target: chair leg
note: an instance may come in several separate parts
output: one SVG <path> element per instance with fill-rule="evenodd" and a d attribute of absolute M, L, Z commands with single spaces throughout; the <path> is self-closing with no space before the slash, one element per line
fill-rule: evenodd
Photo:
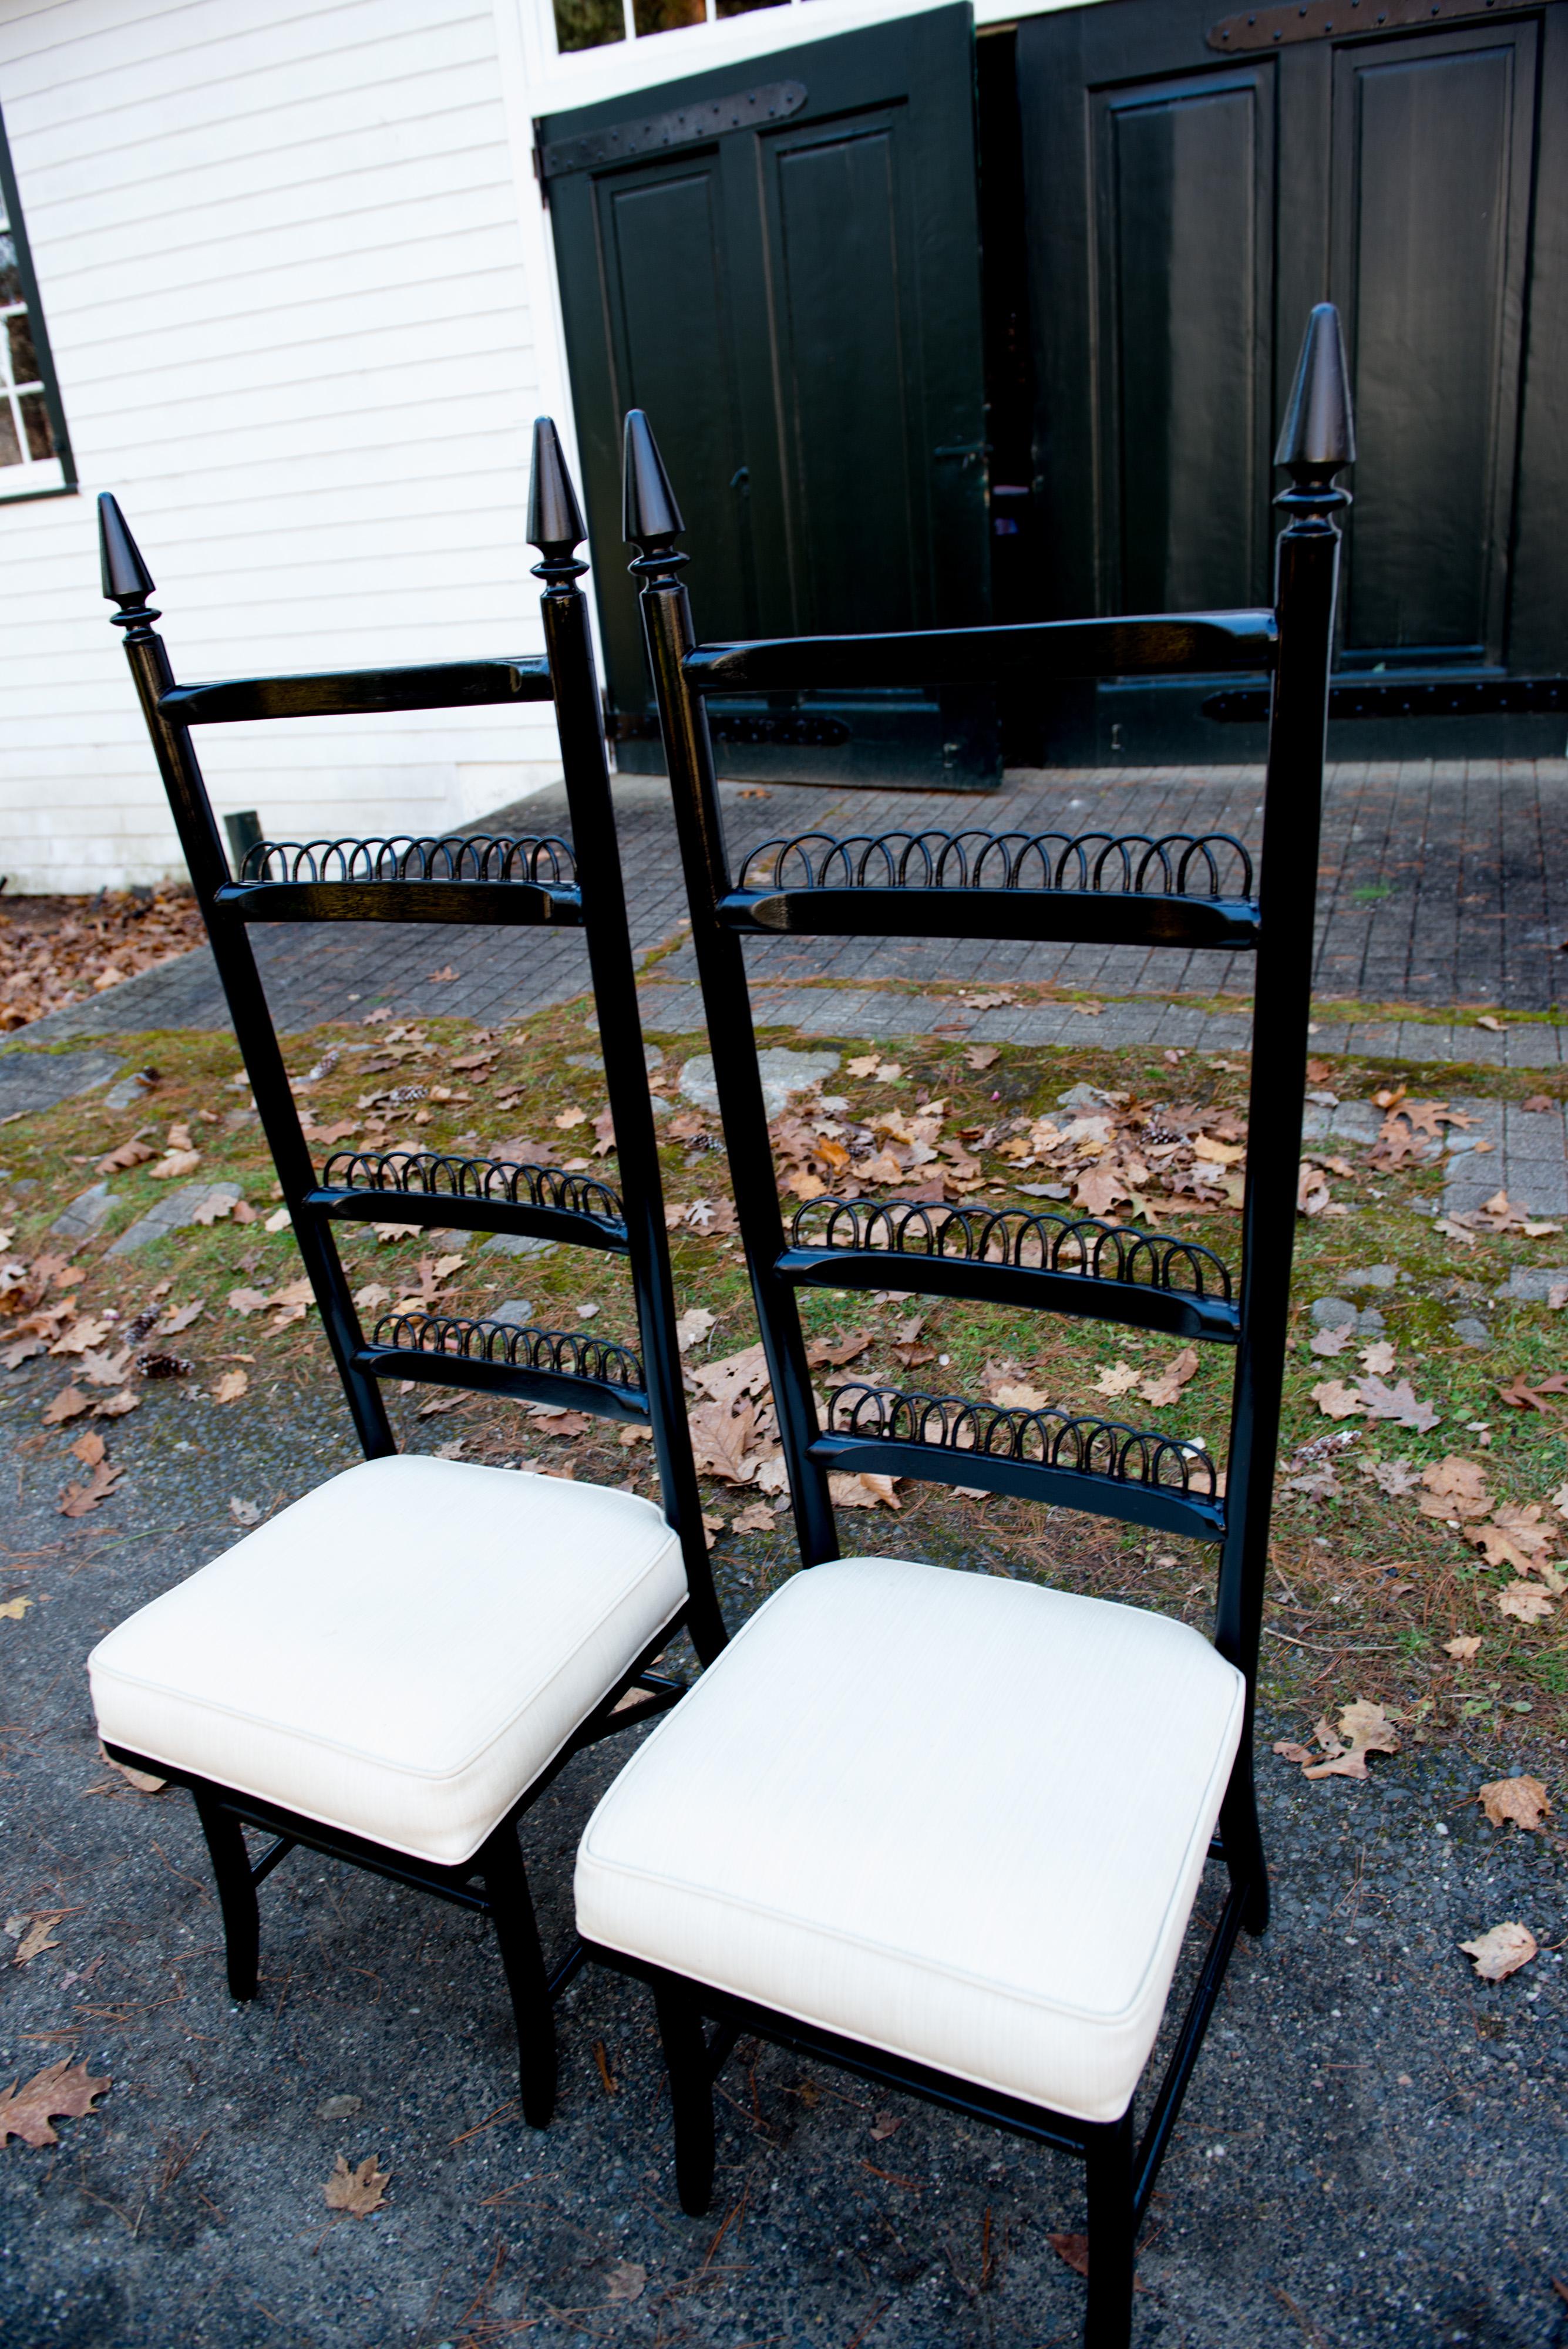
<path fill-rule="evenodd" d="M 675 1992 L 657 1991 L 656 2006 L 670 2089 L 674 2128 L 677 2184 L 681 2209 L 692 2217 L 705 2214 L 711 2203 L 715 2156 L 711 2066 L 701 2017 L 695 2004 Z"/>
<path fill-rule="evenodd" d="M 236 2002 L 248 2002 L 256 1995 L 259 1961 L 259 1909 L 242 1826 L 235 1816 L 208 1795 L 196 1793 L 194 1799 L 213 1869 L 225 1937 L 228 1986 Z"/>
<path fill-rule="evenodd" d="M 554 2113 L 557 2083 L 556 2044 L 548 1981 L 532 1899 L 514 1825 L 504 1825 L 490 1838 L 479 1856 L 479 1866 L 512 2001 L 518 2043 L 521 2102 L 525 2121 L 537 2129 L 546 2127 Z"/>
<path fill-rule="evenodd" d="M 1131 2340 L 1137 2223 L 1133 2202 L 1133 2168 L 1136 2141 L 1131 2106 L 1120 2120 L 1093 2130 L 1087 2143 L 1088 2265 L 1087 2308 L 1085 2333 L 1085 2349 L 1127 2349 Z"/>
<path fill-rule="evenodd" d="M 1231 1885 L 1243 1898 L 1242 1925 L 1250 1936 L 1257 1937 L 1268 1929 L 1271 1904 L 1268 1873 L 1258 1816 L 1255 1785 L 1249 1754 L 1239 1755 L 1220 1813 L 1220 1829 Z"/>

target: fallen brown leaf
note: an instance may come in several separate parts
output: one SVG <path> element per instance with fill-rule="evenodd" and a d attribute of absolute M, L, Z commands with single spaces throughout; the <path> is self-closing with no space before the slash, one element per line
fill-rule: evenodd
<path fill-rule="evenodd" d="M 45 1425 L 59 1424 L 89 1410 L 92 1398 L 82 1392 L 72 1382 L 60 1391 L 45 1409 L 41 1418 Z"/>
<path fill-rule="evenodd" d="M 1391 1421 L 1422 1433 L 1438 1423 L 1440 1414 L 1428 1403 L 1418 1402 L 1407 1378 L 1390 1388 L 1382 1378 L 1373 1375 L 1359 1381 L 1357 1390 L 1373 1419 Z"/>
<path fill-rule="evenodd" d="M 54 1929 L 69 1911 L 62 1910 L 55 1912 L 34 1912 L 25 1933 L 21 1936 L 12 1960 L 14 1966 L 26 1966 L 36 1956 L 60 1946 L 54 1937 Z"/>
<path fill-rule="evenodd" d="M 211 1390 L 212 1400 L 221 1405 L 241 1398 L 248 1390 L 248 1373 L 243 1369 L 235 1369 L 223 1374 Z"/>
<path fill-rule="evenodd" d="M 830 1498 L 835 1506 L 851 1508 L 873 1508 L 883 1506 L 897 1512 L 900 1506 L 896 1491 L 897 1478 L 877 1474 L 830 1474 L 828 1479 Z"/>
<path fill-rule="evenodd" d="M 1544 1783 L 1532 1775 L 1525 1775 L 1484 1784 L 1474 1798 L 1482 1806 L 1485 1816 L 1496 1827 L 1511 1821 L 1524 1831 L 1536 1831 L 1552 1809 Z"/>
<path fill-rule="evenodd" d="M 70 1518 L 79 1518 L 97 1507 L 114 1492 L 124 1473 L 122 1468 L 101 1459 L 85 1485 L 78 1483 L 69 1485 L 62 1492 L 57 1506 L 59 1513 Z"/>
<path fill-rule="evenodd" d="M 1199 1361 L 1198 1350 L 1194 1347 L 1182 1349 L 1163 1371 L 1141 1381 L 1138 1392 L 1145 1402 L 1158 1408 L 1168 1407 L 1179 1401 L 1185 1387 L 1197 1372 Z"/>
<path fill-rule="evenodd" d="M 1461 1942 L 1459 1947 L 1472 1958 L 1478 1977 L 1488 1982 L 1501 1982 L 1528 1963 L 1537 1955 L 1538 1944 L 1530 1929 L 1517 1921 L 1504 1921 L 1471 1940 Z"/>
<path fill-rule="evenodd" d="M 1499 1399 L 1511 1408 L 1544 1412 L 1549 1408 L 1544 1397 L 1568 1392 L 1568 1377 L 1559 1371 L 1532 1381 L 1526 1371 L 1518 1371 L 1508 1384 L 1498 1388 Z"/>
<path fill-rule="evenodd" d="M 1324 1415 L 1335 1420 L 1366 1413 L 1367 1405 L 1360 1393 L 1338 1379 L 1319 1382 L 1311 1389 L 1312 1398 Z"/>
<path fill-rule="evenodd" d="M 61 2116 L 81 2117 L 96 2109 L 94 2100 L 111 2086 L 110 2076 L 90 2076 L 85 2064 L 68 2056 L 39 2071 L 20 2088 L 15 2084 L 0 2097 L 0 2148 L 15 2135 L 35 2147 L 59 2142 L 50 2120 Z"/>
<path fill-rule="evenodd" d="M 1554 1612 L 1552 1601 L 1545 1590 L 1535 1583 L 1518 1581 L 1493 1594 L 1494 1601 L 1501 1614 L 1526 1624 L 1542 1621 Z"/>
<path fill-rule="evenodd" d="M 377 2157 L 369 2156 L 352 2169 L 341 2153 L 336 2158 L 333 2172 L 323 2188 L 324 2199 L 329 2208 L 357 2218 L 367 2216 L 382 2207 L 391 2173 L 380 2171 Z"/>
<path fill-rule="evenodd" d="M 1372 1753 L 1392 1754 L 1399 1750 L 1399 1739 L 1383 1707 L 1361 1698 L 1341 1709 L 1336 1732 L 1322 1720 L 1316 1729 L 1317 1742 L 1327 1758 L 1306 1764 L 1303 1775 L 1315 1780 L 1336 1775 L 1364 1780 L 1368 1775 L 1366 1757 Z"/>
<path fill-rule="evenodd" d="M 640 2297 L 646 2286 L 647 2270 L 641 2263 L 622 2259 L 607 2272 L 607 2301 L 610 2302 L 628 2302 Z"/>
<path fill-rule="evenodd" d="M 809 1368 L 841 1367 L 857 1359 L 870 1349 L 875 1340 L 875 1332 L 860 1330 L 847 1331 L 835 1340 L 823 1338 L 809 1340 L 805 1358 Z"/>
<path fill-rule="evenodd" d="M 1089 2272 L 1089 2239 L 1086 2233 L 1050 2233 L 1046 2239 L 1061 2259 L 1080 2277 L 1087 2279 Z"/>
<path fill-rule="evenodd" d="M 707 1336 L 715 1325 L 716 1317 L 708 1308 L 691 1307 L 680 1316 L 676 1325 L 677 1342 L 680 1351 L 685 1352 Z"/>
<path fill-rule="evenodd" d="M 1443 1643 L 1445 1651 L 1457 1661 L 1462 1661 L 1471 1660 L 1480 1650 L 1482 1642 L 1479 1635 L 1457 1635 Z"/>

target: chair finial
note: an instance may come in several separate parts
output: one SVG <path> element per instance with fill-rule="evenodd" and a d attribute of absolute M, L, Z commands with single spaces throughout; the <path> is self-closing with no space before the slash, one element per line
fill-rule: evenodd
<path fill-rule="evenodd" d="M 625 420 L 623 486 L 623 537 L 639 549 L 639 558 L 630 568 L 644 574 L 651 585 L 654 573 L 669 573 L 688 559 L 674 549 L 673 541 L 686 527 L 646 413 L 638 408 L 628 411 Z"/>
<path fill-rule="evenodd" d="M 161 616 L 146 607 L 155 584 L 114 496 L 105 492 L 98 499 L 102 588 L 105 597 L 119 604 L 121 609 L 112 616 L 112 624 L 145 634 L 150 622 Z"/>
<path fill-rule="evenodd" d="M 527 541 L 544 555 L 570 557 L 588 535 L 554 419 L 547 416 L 534 420 L 533 467 L 526 529 Z"/>
<path fill-rule="evenodd" d="M 1345 502 L 1348 493 L 1329 489 L 1335 472 L 1355 461 L 1356 452 L 1352 398 L 1339 313 L 1334 304 L 1324 302 L 1314 306 L 1309 317 L 1274 461 L 1290 471 L 1296 488 L 1284 493 L 1284 502 L 1295 503 L 1303 494 L 1310 499 L 1327 495 L 1331 503 Z"/>
<path fill-rule="evenodd" d="M 576 559 L 576 549 L 588 535 L 553 418 L 538 417 L 534 425 L 533 466 L 525 535 L 544 558 L 533 570 L 550 587 L 567 588 L 588 566 Z"/>

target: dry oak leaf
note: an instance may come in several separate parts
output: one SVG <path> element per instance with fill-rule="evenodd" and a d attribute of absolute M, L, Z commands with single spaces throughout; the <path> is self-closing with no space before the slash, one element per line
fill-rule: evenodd
<path fill-rule="evenodd" d="M 1402 1498 L 1419 1488 L 1421 1479 L 1407 1456 L 1390 1461 L 1376 1461 L 1363 1464 L 1363 1472 L 1384 1492 L 1392 1497 Z"/>
<path fill-rule="evenodd" d="M 52 2117 L 82 2116 L 96 2110 L 94 2100 L 111 2086 L 110 2076 L 90 2076 L 85 2064 L 67 2056 L 42 2069 L 21 2087 L 15 2084 L 0 2096 L 0 2148 L 15 2135 L 32 2147 L 43 2147 L 58 2142 L 57 2132 L 49 2125 Z"/>
<path fill-rule="evenodd" d="M 714 1327 L 716 1317 L 708 1308 L 691 1307 L 680 1316 L 676 1325 L 676 1335 L 680 1351 L 685 1352 L 707 1336 Z"/>
<path fill-rule="evenodd" d="M 965 1048 L 965 1059 L 971 1070 L 979 1072 L 986 1070 L 992 1066 L 1000 1056 L 999 1048 L 992 1045 L 971 1045 Z"/>
<path fill-rule="evenodd" d="M 750 1401 L 743 1400 L 732 1406 L 709 1401 L 688 1412 L 695 1463 L 700 1471 L 737 1485 L 752 1481 L 758 1464 L 757 1454 L 751 1450 L 755 1432 L 755 1413 Z"/>
<path fill-rule="evenodd" d="M 72 1484 L 62 1491 L 57 1506 L 59 1513 L 72 1518 L 79 1518 L 97 1507 L 114 1492 L 124 1473 L 122 1468 L 102 1460 L 92 1471 L 88 1482 Z"/>
<path fill-rule="evenodd" d="M 0 1619 L 20 1620 L 27 1610 L 36 1603 L 30 1597 L 18 1596 L 0 1605 Z"/>
<path fill-rule="evenodd" d="M 223 1373 L 210 1391 L 213 1402 L 222 1404 L 240 1399 L 248 1390 L 248 1375 L 244 1369 L 235 1369 Z"/>
<path fill-rule="evenodd" d="M 845 1332 L 836 1341 L 823 1338 L 809 1340 L 805 1358 L 809 1368 L 841 1367 L 857 1359 L 870 1349 L 874 1341 L 874 1332 L 860 1330 Z"/>
<path fill-rule="evenodd" d="M 161 1160 L 148 1170 L 151 1179 L 171 1180 L 191 1174 L 202 1162 L 202 1153 L 192 1147 L 169 1150 Z"/>
<path fill-rule="evenodd" d="M 1445 1652 L 1457 1661 L 1469 1661 L 1476 1655 L 1482 1643 L 1480 1635 L 1457 1635 L 1443 1643 Z"/>
<path fill-rule="evenodd" d="M 552 1122 L 558 1130 L 567 1131 L 588 1122 L 588 1113 L 578 1106 L 569 1105 L 566 1109 L 556 1115 Z"/>
<path fill-rule="evenodd" d="M 109 1174 L 153 1159 L 158 1154 L 140 1140 L 133 1138 L 119 1145 L 96 1163 L 95 1171 L 101 1174 Z"/>
<path fill-rule="evenodd" d="M 1485 1784 L 1475 1795 L 1490 1823 L 1499 1827 L 1511 1821 L 1524 1831 L 1536 1831 L 1552 1809 L 1545 1785 L 1535 1776 L 1525 1775 Z"/>
<path fill-rule="evenodd" d="M 89 1430 L 83 1433 L 68 1448 L 71 1454 L 79 1460 L 89 1469 L 97 1466 L 106 1457 L 106 1447 L 103 1438 L 95 1431 Z"/>
<path fill-rule="evenodd" d="M 732 1355 L 700 1363 L 689 1373 L 696 1388 L 713 1401 L 732 1407 L 742 1394 L 760 1395 L 769 1383 L 764 1351 L 760 1341 Z"/>
<path fill-rule="evenodd" d="M 1482 1465 L 1456 1455 L 1449 1455 L 1423 1470 L 1420 1480 L 1429 1496 L 1418 1504 L 1423 1514 L 1441 1518 L 1469 1518 L 1486 1516 L 1492 1506 L 1485 1491 L 1485 1470 Z"/>
<path fill-rule="evenodd" d="M 607 2278 L 607 2301 L 612 2302 L 630 2302 L 640 2297 L 646 2285 L 647 2271 L 641 2263 L 622 2260 L 608 2271 Z"/>
<path fill-rule="evenodd" d="M 1093 1384 L 1096 1392 L 1113 1399 L 1118 1398 L 1136 1389 L 1139 1382 L 1139 1372 L 1125 1362 L 1119 1361 L 1112 1366 L 1100 1366 Z"/>
<path fill-rule="evenodd" d="M 12 1961 L 15 1966 L 25 1966 L 38 1955 L 60 1946 L 53 1937 L 53 1930 L 69 1911 L 63 1910 L 55 1912 L 33 1912 L 26 1931 L 21 1937 Z"/>
<path fill-rule="evenodd" d="M 1336 1420 L 1366 1413 L 1367 1404 L 1357 1391 L 1338 1379 L 1319 1382 L 1311 1389 L 1312 1398 L 1324 1415 Z"/>
<path fill-rule="evenodd" d="M 1391 1388 L 1382 1378 L 1373 1375 L 1359 1381 L 1357 1390 L 1373 1419 L 1393 1421 L 1416 1432 L 1426 1433 L 1438 1423 L 1440 1415 L 1431 1404 L 1417 1401 L 1408 1379 L 1401 1380 Z"/>
<path fill-rule="evenodd" d="M 1317 1330 L 1310 1340 L 1309 1350 L 1314 1356 L 1321 1358 L 1334 1358 L 1344 1352 L 1352 1341 L 1353 1329 L 1349 1323 Z"/>
<path fill-rule="evenodd" d="M 739 1513 L 732 1522 L 732 1529 L 738 1533 L 753 1533 L 774 1530 L 778 1521 L 774 1511 L 763 1504 L 753 1504 Z"/>
<path fill-rule="evenodd" d="M 1516 1921 L 1505 1921 L 1469 1941 L 1462 1942 L 1458 1946 L 1472 1959 L 1478 1977 L 1487 1982 L 1501 1982 L 1536 1957 L 1538 1945 L 1529 1928 Z"/>
<path fill-rule="evenodd" d="M 1089 2236 L 1085 2232 L 1064 2233 L 1049 2233 L 1047 2239 L 1054 2251 L 1078 2276 L 1087 2279 L 1089 2272 Z"/>
<path fill-rule="evenodd" d="M 1560 1371 L 1532 1381 L 1522 1370 L 1514 1375 L 1510 1383 L 1498 1389 L 1500 1400 L 1511 1407 L 1521 1410 L 1546 1411 L 1549 1404 L 1542 1398 L 1568 1392 L 1568 1377 Z"/>
<path fill-rule="evenodd" d="M 830 1474 L 828 1479 L 830 1499 L 836 1506 L 860 1508 L 885 1506 L 896 1511 L 900 1507 L 896 1490 L 897 1479 L 887 1475 L 869 1474 Z"/>
<path fill-rule="evenodd" d="M 1493 1594 L 1499 1612 L 1527 1624 L 1542 1620 L 1553 1614 L 1553 1604 L 1547 1592 L 1537 1584 L 1520 1580 Z"/>
<path fill-rule="evenodd" d="M 1002 1409 L 1034 1412 L 1052 1409 L 1052 1398 L 1044 1391 L 1030 1382 L 1002 1380 L 992 1383 L 986 1390 L 989 1400 Z"/>
<path fill-rule="evenodd" d="M 244 1317 L 265 1307 L 268 1301 L 266 1293 L 254 1288 L 242 1286 L 229 1291 L 226 1302 L 229 1309 Z"/>
<path fill-rule="evenodd" d="M 1363 1370 L 1369 1373 L 1382 1375 L 1393 1371 L 1397 1358 L 1397 1349 L 1388 1340 L 1375 1340 L 1362 1350 L 1359 1358 Z"/>
<path fill-rule="evenodd" d="M 323 2188 L 324 2199 L 329 2208 L 352 2217 L 362 2218 L 382 2207 L 391 2173 L 381 2171 L 376 2156 L 368 2157 L 352 2169 L 341 2153 L 336 2158 L 333 2172 Z"/>
<path fill-rule="evenodd" d="M 43 1423 L 47 1425 L 58 1424 L 88 1410 L 91 1406 L 91 1398 L 80 1391 L 73 1382 L 66 1386 L 46 1408 L 42 1415 Z"/>
<path fill-rule="evenodd" d="M 1530 1554 L 1511 1538 L 1507 1531 L 1494 1523 L 1469 1528 L 1464 1537 L 1481 1551 L 1487 1565 L 1493 1568 L 1511 1567 L 1522 1576 L 1532 1573 L 1534 1561 Z"/>
<path fill-rule="evenodd" d="M 1318 1723 L 1317 1738 L 1329 1758 L 1309 1764 L 1303 1775 L 1314 1780 L 1335 1775 L 1361 1779 L 1367 1777 L 1366 1756 L 1372 1753 L 1392 1754 L 1399 1750 L 1399 1739 L 1383 1707 L 1360 1698 L 1340 1711 L 1336 1735 L 1324 1721 Z"/>
<path fill-rule="evenodd" d="M 188 1305 L 165 1312 L 158 1326 L 158 1335 L 161 1338 L 171 1337 L 190 1327 L 204 1309 L 201 1299 Z"/>
<path fill-rule="evenodd" d="M 1139 1392 L 1144 1401 L 1155 1407 L 1166 1407 L 1178 1402 L 1186 1385 L 1197 1372 L 1199 1361 L 1198 1350 L 1194 1346 L 1182 1349 L 1164 1371 L 1140 1382 Z"/>
<path fill-rule="evenodd" d="M 1100 1219 L 1108 1216 L 1114 1205 L 1120 1201 L 1130 1201 L 1131 1194 L 1121 1172 L 1117 1168 L 1095 1165 L 1079 1174 L 1075 1183 L 1074 1200 L 1092 1216 Z"/>
<path fill-rule="evenodd" d="M 876 1074 L 881 1065 L 879 1054 L 873 1052 L 849 1059 L 845 1065 L 847 1075 L 858 1078 L 866 1078 Z"/>

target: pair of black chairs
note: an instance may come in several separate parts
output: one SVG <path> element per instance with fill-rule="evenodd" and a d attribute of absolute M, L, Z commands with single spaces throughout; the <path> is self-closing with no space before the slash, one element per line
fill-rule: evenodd
<path fill-rule="evenodd" d="M 1238 1934 L 1264 1928 L 1270 1902 L 1251 1777 L 1252 1713 L 1293 1252 L 1341 470 L 1355 455 L 1338 317 L 1324 305 L 1311 320 L 1278 454 L 1291 474 L 1272 609 L 844 638 L 699 646 L 680 578 L 681 520 L 645 417 L 628 417 L 626 499 L 733 1184 L 805 1565 L 727 1643 L 712 1590 L 682 1405 L 674 1302 L 577 545 L 586 535 L 551 425 L 537 427 L 529 536 L 543 556 L 545 657 L 180 688 L 151 626 L 151 581 L 111 499 L 103 504 L 105 573 L 299 1243 L 367 1456 L 119 1627 L 92 1657 L 93 1692 L 109 1752 L 191 1787 L 213 1856 L 236 1996 L 256 1988 L 257 1882 L 297 1843 L 491 1913 L 514 2000 L 525 2116 L 542 2127 L 555 2095 L 552 1999 L 587 1957 L 652 1985 L 670 2072 L 681 2204 L 707 2208 L 714 2159 L 711 2085 L 737 2035 L 750 2033 L 1085 2158 L 1090 2240 L 1087 2339 L 1105 2349 L 1130 2339 L 1135 2240 Z M 1138 942 L 1255 952 L 1257 1033 L 1240 1275 L 1188 1244 L 1085 1217 L 866 1198 L 782 1220 L 746 987 L 744 937 L 792 932 Z M 768 843 L 731 873 L 705 707 L 714 694 L 1268 670 L 1272 712 L 1260 888 L 1241 843 L 1217 838 L 898 836 Z M 400 1153 L 314 1171 L 255 974 L 251 921 L 344 919 L 581 924 L 587 937 L 618 1149 L 619 1197 L 550 1169 Z M 261 844 L 230 874 L 191 746 L 195 724 L 553 697 L 574 839 Z M 817 1422 L 795 1297 L 809 1287 L 898 1289 L 1108 1320 L 1234 1350 L 1228 1484 L 1200 1447 L 1104 1420 L 851 1384 Z M 1214 1640 L 1155 1613 L 981 1574 L 840 1554 L 827 1479 L 837 1469 L 982 1487 L 1189 1536 L 1219 1550 Z M 538 1235 L 628 1257 L 642 1356 L 572 1333 L 405 1317 L 365 1339 L 346 1285 L 332 1226 L 364 1218 Z M 392 1374 L 652 1421 L 665 1509 L 622 1492 L 395 1453 L 377 1382 Z M 662 1713 L 587 1824 L 576 1874 L 579 1940 L 552 1972 L 539 1950 L 516 1822 L 574 1752 Z M 1132 2114 L 1210 1859 L 1230 1881 L 1140 2138 Z M 683 1622 L 705 1669 L 689 1692 L 649 1666 Z M 438 1624 L 403 1606 L 437 1569 Z M 253 1862 L 244 1827 L 275 1837 Z"/>

